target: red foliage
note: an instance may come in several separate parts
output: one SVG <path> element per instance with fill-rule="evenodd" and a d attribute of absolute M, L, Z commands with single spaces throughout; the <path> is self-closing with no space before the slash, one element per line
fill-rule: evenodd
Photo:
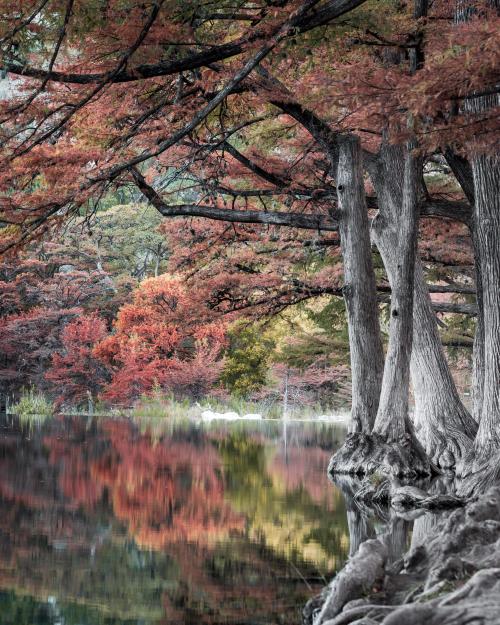
<path fill-rule="evenodd" d="M 117 403 L 129 402 L 157 387 L 169 392 L 196 397 L 203 395 L 217 379 L 220 370 L 222 351 L 226 343 L 224 323 L 208 321 L 209 312 L 204 301 L 189 292 L 179 280 L 164 275 L 145 280 L 134 293 L 133 302 L 122 307 L 119 312 L 112 335 L 97 346 L 94 353 L 112 371 L 112 379 L 105 389 L 104 397 Z"/>
<path fill-rule="evenodd" d="M 290 305 L 323 295 L 335 293 L 340 294 L 342 285 L 342 268 L 337 236 L 320 236 L 307 232 L 271 228 L 264 232 L 258 227 L 242 225 L 232 226 L 218 222 L 207 223 L 201 220 L 193 220 L 184 226 L 178 221 L 169 221 L 160 227 L 168 240 L 172 253 L 170 259 L 170 269 L 183 277 L 190 289 L 202 293 L 213 311 L 232 319 L 240 316 L 259 318 L 266 315 L 278 313 Z"/>
<path fill-rule="evenodd" d="M 0 324 L 0 381 L 5 390 L 15 390 L 24 385 L 35 385 L 40 388 L 44 388 L 44 374 L 49 366 L 53 355 L 61 347 L 60 334 L 66 323 L 76 317 L 81 311 L 75 308 L 62 310 L 46 308 L 36 308 L 28 312 L 12 315 L 3 318 Z"/>
<path fill-rule="evenodd" d="M 109 277 L 105 272 L 74 265 L 74 261 L 56 244 L 45 244 L 38 248 L 32 249 L 0 263 L 0 383 L 3 391 L 16 392 L 23 386 L 35 385 L 42 389 L 48 386 L 44 375 L 54 354 L 63 349 L 61 334 L 67 323 L 88 309 L 105 310 L 110 306 L 116 306 L 118 299 L 110 295 Z"/>
<path fill-rule="evenodd" d="M 107 333 L 105 322 L 94 313 L 71 321 L 61 333 L 62 353 L 55 353 L 52 359 L 52 364 L 45 376 L 53 385 L 59 394 L 56 401 L 59 405 L 66 401 L 75 405 L 86 401 L 89 395 L 95 397 L 107 378 L 107 373 L 101 362 L 93 354 L 94 348 L 98 342 L 104 339 Z"/>

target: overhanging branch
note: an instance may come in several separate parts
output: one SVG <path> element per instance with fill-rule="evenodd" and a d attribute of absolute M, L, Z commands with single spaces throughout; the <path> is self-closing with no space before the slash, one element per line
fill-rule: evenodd
<path fill-rule="evenodd" d="M 156 209 L 165 217 L 187 216 L 194 217 L 202 217 L 218 221 L 223 221 L 235 223 L 249 223 L 293 227 L 301 229 L 328 231 L 336 231 L 338 227 L 338 222 L 330 216 L 273 211 L 237 210 L 225 209 L 209 206 L 190 204 L 169 205 L 165 202 L 152 186 L 148 184 L 140 172 L 135 168 L 131 168 L 132 175 L 137 186 Z"/>
<path fill-rule="evenodd" d="M 104 82 L 123 83 L 171 75 L 208 66 L 241 54 L 250 46 L 264 37 L 264 32 L 255 28 L 245 39 L 241 39 L 235 42 L 213 47 L 208 50 L 191 54 L 185 58 L 153 64 L 142 64 L 130 69 L 125 69 L 112 76 L 107 72 L 93 73 L 79 73 L 52 71 L 51 72 L 16 61 L 4 61 L 3 66 L 6 71 L 21 76 L 37 79 L 63 83 L 84 85 Z M 319 9 L 315 11 L 310 11 L 306 14 L 299 14 L 292 20 L 290 33 L 303 33 L 319 26 L 325 25 L 332 20 L 345 14 L 365 3 L 367 0 L 330 0 Z M 270 36 L 267 32 L 266 38 Z"/>

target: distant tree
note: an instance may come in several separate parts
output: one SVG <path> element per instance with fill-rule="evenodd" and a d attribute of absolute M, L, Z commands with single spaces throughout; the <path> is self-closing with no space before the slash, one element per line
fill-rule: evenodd
<path fill-rule="evenodd" d="M 102 362 L 94 356 L 93 351 L 97 343 L 103 340 L 107 336 L 106 322 L 94 313 L 72 320 L 66 325 L 61 334 L 62 351 L 53 355 L 51 366 L 44 377 L 52 384 L 54 391 L 58 393 L 56 401 L 58 405 L 65 403 L 76 405 L 86 402 L 89 397 L 96 398 L 97 394 L 109 377 L 108 373 Z"/>
<path fill-rule="evenodd" d="M 81 309 L 60 309 L 39 307 L 26 312 L 11 315 L 3 318 L 0 324 L 0 381 L 3 391 L 14 393 L 24 386 L 32 385 L 43 390 L 48 386 L 45 377 L 45 373 L 50 366 L 53 356 L 61 347 L 61 332 L 67 323 L 74 319 L 81 313 Z"/>
<path fill-rule="evenodd" d="M 263 387 L 267 380 L 267 374 L 271 351 L 274 346 L 273 341 L 268 338 L 263 337 L 261 328 L 257 325 L 250 325 L 244 322 L 234 326 L 228 334 L 229 346 L 220 378 L 223 386 L 233 395 L 246 398 Z"/>
<path fill-rule="evenodd" d="M 104 271 L 115 280 L 119 276 L 129 276 L 136 280 L 156 276 L 165 271 L 169 252 L 166 239 L 158 230 L 163 219 L 155 208 L 145 204 L 131 203 L 130 204 L 116 205 L 106 209 L 96 211 L 90 219 L 79 218 L 67 227 L 60 239 L 60 243 L 67 255 L 72 257 L 76 266 L 88 266 L 90 269 Z"/>
<path fill-rule="evenodd" d="M 33 385 L 48 391 L 48 380 L 44 377 L 53 356 L 63 350 L 61 335 L 67 323 L 87 311 L 100 311 L 107 319 L 114 316 L 129 289 L 124 283 L 114 284 L 107 272 L 81 263 L 77 265 L 58 241 L 51 243 L 35 244 L 14 257 L 2 259 L 0 263 L 0 314 L 2 318 L 0 325 L 0 386 L 2 392 L 17 393 L 21 387 Z"/>
<path fill-rule="evenodd" d="M 226 341 L 226 332 L 224 323 L 210 321 L 208 308 L 202 298 L 188 291 L 180 281 L 167 275 L 163 275 L 156 278 L 150 278 L 142 282 L 133 294 L 133 301 L 120 309 L 112 335 L 102 341 L 95 349 L 95 354 L 111 371 L 111 382 L 105 387 L 103 397 L 119 404 L 129 402 L 157 387 L 167 392 L 186 395 L 196 398 L 202 396 L 217 381 L 222 364 L 222 354 Z"/>

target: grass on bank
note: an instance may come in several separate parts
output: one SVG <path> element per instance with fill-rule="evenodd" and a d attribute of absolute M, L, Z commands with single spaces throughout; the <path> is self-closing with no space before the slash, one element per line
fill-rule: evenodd
<path fill-rule="evenodd" d="M 140 399 L 135 406 L 126 412 L 132 417 L 143 418 L 199 418 L 206 411 L 223 414 L 228 413 L 235 413 L 240 416 L 260 414 L 265 419 L 281 419 L 284 415 L 283 401 L 272 401 L 268 400 L 256 401 L 248 400 L 238 397 L 231 396 L 223 400 L 217 397 L 209 396 L 196 402 L 186 399 L 179 400 L 170 395 L 156 393 L 151 396 L 145 396 Z M 293 404 L 286 409 L 288 418 L 309 419 L 314 420 L 317 416 L 340 412 L 319 404 L 311 405 Z"/>
<path fill-rule="evenodd" d="M 188 419 L 195 420 L 200 418 L 203 412 L 208 411 L 221 414 L 228 413 L 235 413 L 240 416 L 260 414 L 264 419 L 281 419 L 284 415 L 284 407 L 281 399 L 254 401 L 232 396 L 222 399 L 218 397 L 208 396 L 198 401 L 193 401 L 187 398 L 179 399 L 159 391 L 154 391 L 152 395 L 143 395 L 132 407 L 115 407 L 97 401 L 90 412 L 88 406 L 70 407 L 60 412 L 71 415 L 106 417 L 127 417 L 139 419 L 179 420 Z M 23 391 L 18 401 L 9 406 L 8 413 L 17 415 L 21 419 L 29 419 L 36 417 L 43 420 L 53 415 L 55 411 L 53 404 L 45 394 L 32 387 Z M 287 407 L 286 416 L 292 419 L 302 419 L 313 420 L 322 415 L 340 412 L 339 410 L 317 404 L 307 405 L 293 403 Z"/>
<path fill-rule="evenodd" d="M 20 397 L 16 403 L 9 406 L 9 413 L 17 415 L 21 421 L 30 421 L 35 420 L 42 421 L 50 417 L 54 414 L 54 407 L 51 401 L 41 392 L 32 387 L 23 390 Z"/>

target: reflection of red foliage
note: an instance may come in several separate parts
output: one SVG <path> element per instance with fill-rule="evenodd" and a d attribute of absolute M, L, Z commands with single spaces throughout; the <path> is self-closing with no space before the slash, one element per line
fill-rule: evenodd
<path fill-rule="evenodd" d="M 107 489 L 115 517 L 128 523 L 129 530 L 139 544 L 151 548 L 159 548 L 179 540 L 206 542 L 210 539 L 243 527 L 243 519 L 232 512 L 224 500 L 224 487 L 218 455 L 214 448 L 208 445 L 196 446 L 191 443 L 171 440 L 154 442 L 149 435 L 136 434 L 128 421 L 109 421 L 103 427 L 106 437 L 106 446 L 96 458 L 88 457 L 85 447 L 79 443 L 68 446 L 66 442 L 50 439 L 51 462 L 64 462 L 64 470 L 61 475 L 60 485 L 65 495 L 74 501 L 86 506 L 94 506 Z"/>
<path fill-rule="evenodd" d="M 331 453 L 318 447 L 305 448 L 291 447 L 286 451 L 286 458 L 284 450 L 276 454 L 269 467 L 269 472 L 285 485 L 286 491 L 290 492 L 303 486 L 315 503 L 327 505 L 330 510 L 330 496 L 337 496 L 337 490 L 325 488 L 325 484 L 322 480 L 318 480 L 317 475 L 325 475 Z"/>

